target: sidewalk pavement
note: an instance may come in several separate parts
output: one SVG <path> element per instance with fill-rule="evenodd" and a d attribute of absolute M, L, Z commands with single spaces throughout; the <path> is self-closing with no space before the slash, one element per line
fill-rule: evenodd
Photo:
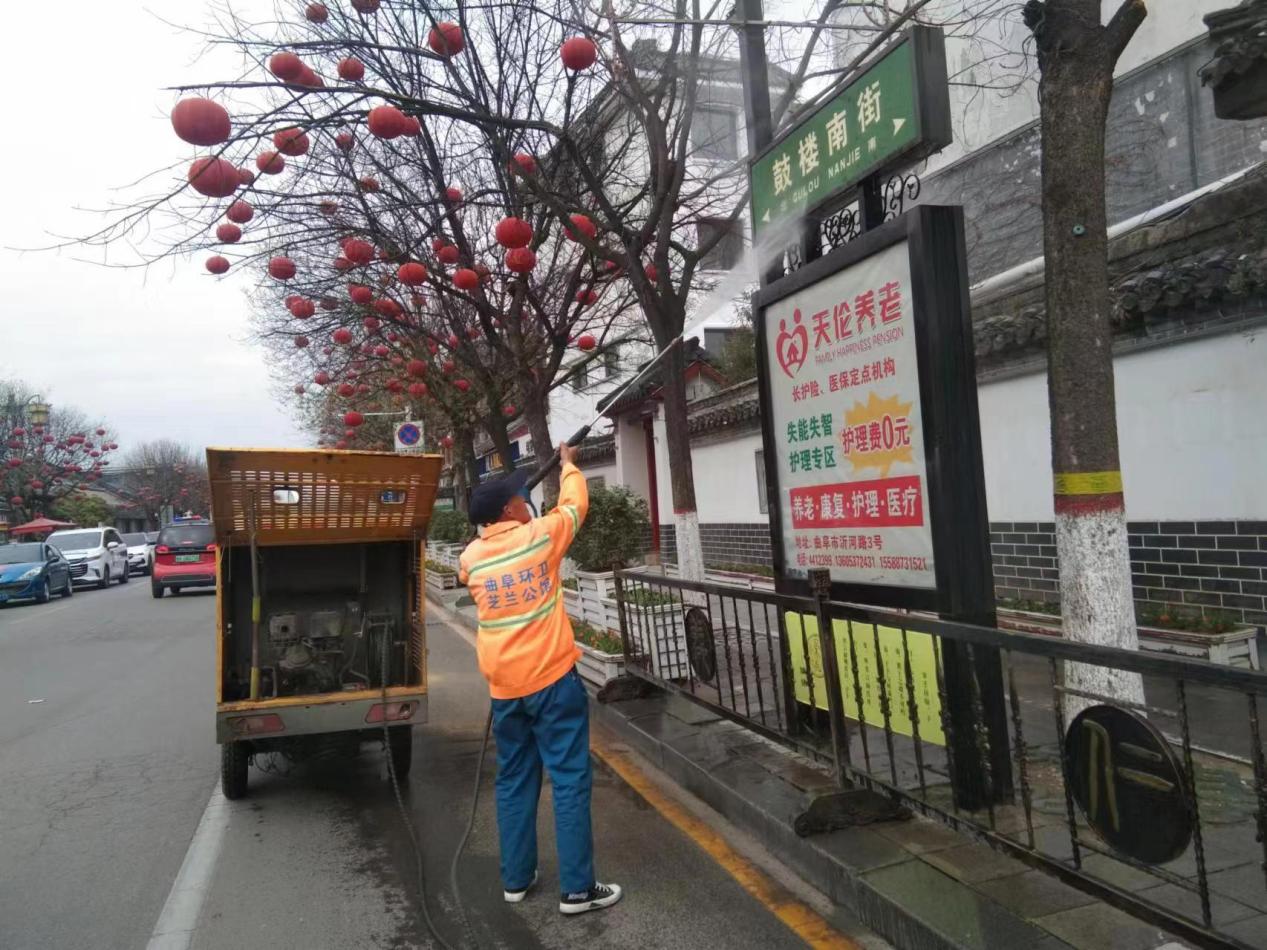
<path fill-rule="evenodd" d="M 664 694 L 609 704 L 592 703 L 594 719 L 665 773 L 669 778 L 757 840 L 788 867 L 854 917 L 899 948 L 1066 950 L 1177 950 L 1188 945 L 1161 930 L 946 827 L 918 816 L 908 821 L 885 822 L 801 838 L 793 831 L 793 821 L 813 796 L 835 789 L 831 777 L 798 755 L 677 695 Z M 458 622 L 474 629 L 474 607 L 457 607 L 461 591 L 429 592 L 429 596 Z"/>

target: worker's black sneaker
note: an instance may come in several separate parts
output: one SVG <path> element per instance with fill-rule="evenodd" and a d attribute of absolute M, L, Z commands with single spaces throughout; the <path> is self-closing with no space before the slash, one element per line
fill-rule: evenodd
<path fill-rule="evenodd" d="M 567 894 L 561 900 L 559 908 L 562 913 L 568 915 L 580 914 L 591 910 L 604 908 L 613 905 L 621 899 L 622 891 L 619 885 L 596 883 L 587 891 Z"/>
<path fill-rule="evenodd" d="M 523 901 L 529 891 L 537 881 L 538 877 L 538 872 L 534 870 L 533 877 L 530 883 L 524 888 L 520 890 L 504 890 L 504 900 L 508 903 L 517 903 Z"/>

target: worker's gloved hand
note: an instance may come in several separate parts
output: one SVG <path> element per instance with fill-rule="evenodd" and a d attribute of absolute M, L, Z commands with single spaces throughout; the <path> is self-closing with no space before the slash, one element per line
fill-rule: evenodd
<path fill-rule="evenodd" d="M 578 449 L 565 442 L 560 442 L 558 451 L 561 463 L 566 464 L 570 463 L 575 465 Z"/>

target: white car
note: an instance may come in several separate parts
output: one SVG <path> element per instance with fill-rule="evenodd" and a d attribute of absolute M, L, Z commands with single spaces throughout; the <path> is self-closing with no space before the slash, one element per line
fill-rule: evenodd
<path fill-rule="evenodd" d="M 54 532 L 46 541 L 60 550 L 70 565 L 70 576 L 75 584 L 95 584 L 100 588 L 106 588 L 112 579 L 125 584 L 129 578 L 128 550 L 117 530 L 108 526 L 88 529 L 70 529 Z"/>
<path fill-rule="evenodd" d="M 127 547 L 128 568 L 132 573 L 149 574 L 152 566 L 151 554 L 152 550 L 147 540 L 147 536 L 144 532 L 122 534 L 122 539 Z"/>

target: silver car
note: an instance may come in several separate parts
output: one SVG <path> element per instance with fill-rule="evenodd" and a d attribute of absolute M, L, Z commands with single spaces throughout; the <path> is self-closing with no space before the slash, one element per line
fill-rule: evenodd
<path fill-rule="evenodd" d="M 129 577 L 127 551 L 118 532 L 112 527 L 99 527 L 88 529 L 71 529 L 54 532 L 46 542 L 59 549 L 69 563 L 72 581 L 77 584 L 93 584 L 104 589 L 112 580 L 127 584 Z"/>
<path fill-rule="evenodd" d="M 123 542 L 127 548 L 128 569 L 130 573 L 148 575 L 152 567 L 152 549 L 148 542 L 147 534 L 143 532 L 127 533 L 121 535 Z"/>

